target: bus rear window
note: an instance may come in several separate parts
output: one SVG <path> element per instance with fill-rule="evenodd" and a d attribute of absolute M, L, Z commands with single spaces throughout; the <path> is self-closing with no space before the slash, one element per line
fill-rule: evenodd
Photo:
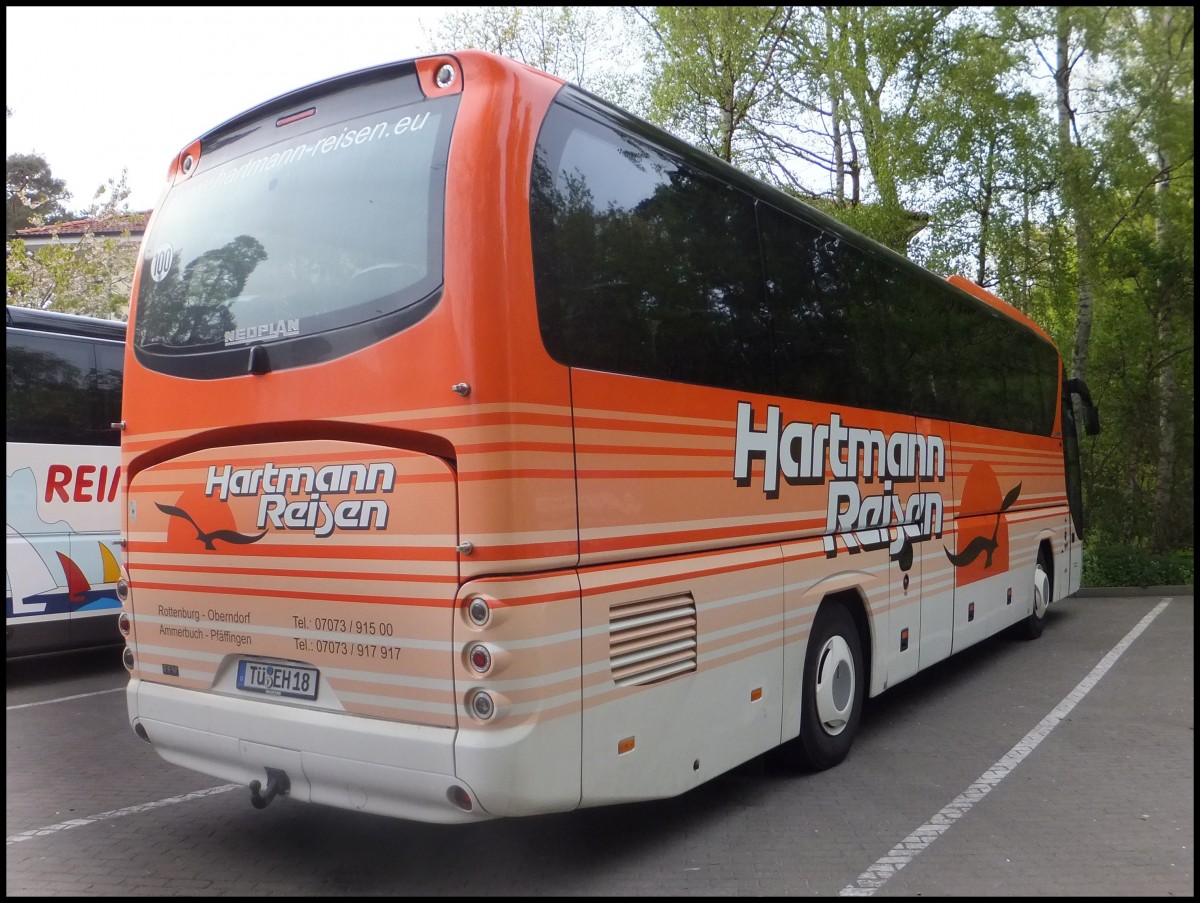
<path fill-rule="evenodd" d="M 442 281 L 442 235 L 446 158 L 458 96 L 424 100 L 412 75 L 353 91 L 265 106 L 258 119 L 235 121 L 204 138 L 197 171 L 168 192 L 147 236 L 133 331 L 137 357 L 147 367 L 176 375 L 211 378 L 246 372 L 249 346 L 268 343 L 272 369 L 309 364 L 357 349 L 413 323 L 436 303 Z M 301 105 L 318 112 L 281 128 L 282 114 Z"/>

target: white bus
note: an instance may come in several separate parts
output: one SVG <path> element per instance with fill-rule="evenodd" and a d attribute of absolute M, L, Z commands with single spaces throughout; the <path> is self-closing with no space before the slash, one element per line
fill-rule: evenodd
<path fill-rule="evenodd" d="M 125 323 L 10 306 L 6 307 L 6 658 L 119 643 L 122 639 L 115 624 L 121 607 L 114 590 L 119 575 L 120 471 L 119 430 L 113 426 L 120 419 Z"/>

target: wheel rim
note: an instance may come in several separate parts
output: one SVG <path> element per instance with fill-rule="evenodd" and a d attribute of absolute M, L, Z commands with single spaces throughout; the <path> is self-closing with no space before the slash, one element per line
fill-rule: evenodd
<path fill-rule="evenodd" d="M 820 650 L 816 679 L 816 710 L 821 724 L 828 735 L 836 736 L 845 729 L 852 714 L 856 687 L 855 663 L 850 647 L 840 635 L 829 639 Z"/>
<path fill-rule="evenodd" d="M 1049 577 L 1039 563 L 1035 571 L 1033 587 L 1033 604 L 1035 617 L 1040 620 L 1044 617 L 1049 605 Z"/>

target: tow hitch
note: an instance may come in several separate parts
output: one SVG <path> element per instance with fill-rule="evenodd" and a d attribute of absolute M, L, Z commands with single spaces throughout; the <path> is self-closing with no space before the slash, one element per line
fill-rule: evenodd
<path fill-rule="evenodd" d="M 252 805 L 257 809 L 263 809 L 278 795 L 287 795 L 290 789 L 290 780 L 284 771 L 268 767 L 264 769 L 267 775 L 267 783 L 265 793 L 260 793 L 262 786 L 258 779 L 250 782 L 249 787 Z"/>

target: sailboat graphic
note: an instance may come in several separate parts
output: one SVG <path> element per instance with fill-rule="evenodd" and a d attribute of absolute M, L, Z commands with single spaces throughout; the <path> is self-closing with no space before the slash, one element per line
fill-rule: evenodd
<path fill-rule="evenodd" d="M 57 581 L 31 542 L 8 524 L 6 549 L 7 615 L 39 613 L 45 609 L 25 605 L 24 600 L 57 587 Z"/>
<path fill-rule="evenodd" d="M 101 565 L 99 580 L 94 586 L 79 565 L 67 554 L 56 550 L 55 554 L 63 570 L 65 585 L 55 578 L 37 549 L 24 536 L 9 534 L 6 552 L 6 573 L 8 580 L 6 616 L 71 614 L 69 613 L 121 608 L 115 593 L 115 585 L 120 576 L 120 568 L 115 555 L 102 541 L 97 541 Z"/>
<path fill-rule="evenodd" d="M 68 599 L 72 603 L 78 605 L 85 602 L 87 593 L 93 588 L 79 567 L 72 559 L 60 552 L 55 552 L 62 566 L 67 580 Z M 120 569 L 115 557 L 112 553 L 103 543 L 99 543 L 103 572 L 101 583 L 108 584 L 115 584 L 120 576 Z"/>

